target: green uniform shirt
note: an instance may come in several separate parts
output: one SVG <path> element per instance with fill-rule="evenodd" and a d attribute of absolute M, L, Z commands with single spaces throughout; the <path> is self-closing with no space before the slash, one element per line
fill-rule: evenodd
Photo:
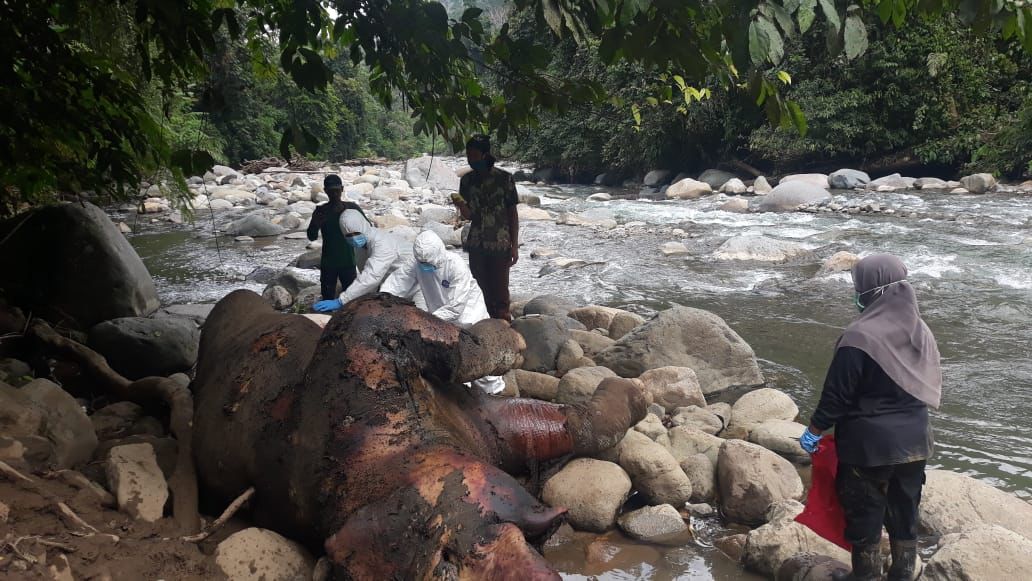
<path fill-rule="evenodd" d="M 466 246 L 466 250 L 474 250 L 509 253 L 512 247 L 509 229 L 509 211 L 518 204 L 518 196 L 514 180 L 511 174 L 503 170 L 493 167 L 483 177 L 476 172 L 470 172 L 462 177 L 460 183 L 460 194 L 468 206 L 471 214 L 471 224 Z"/>
<path fill-rule="evenodd" d="M 335 268 L 356 266 L 356 260 L 353 248 L 347 243 L 339 222 L 342 212 L 349 209 L 361 211 L 357 204 L 346 202 L 341 206 L 331 209 L 328 203 L 318 206 L 313 214 L 307 233 L 309 239 L 315 241 L 321 232 L 323 239 L 320 266 L 324 268 Z"/>

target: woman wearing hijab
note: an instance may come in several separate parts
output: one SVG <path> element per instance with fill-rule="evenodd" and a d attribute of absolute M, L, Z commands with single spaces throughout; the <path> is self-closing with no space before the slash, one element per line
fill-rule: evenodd
<path fill-rule="evenodd" d="M 863 258 L 852 268 L 856 305 L 861 315 L 847 327 L 837 344 L 818 406 L 799 441 L 804 449 L 813 454 L 823 433 L 834 426 L 839 462 L 836 487 L 846 518 L 845 538 L 852 544 L 852 572 L 847 579 L 864 580 L 880 579 L 883 568 L 879 548 L 883 523 L 890 535 L 892 561 L 887 575 L 890 581 L 911 581 L 920 575 L 921 567 L 916 551 L 918 511 L 925 474 L 925 464 L 932 450 L 928 407 L 938 408 L 941 396 L 940 354 L 933 334 L 921 318 L 914 289 L 906 280 L 907 269 L 898 258 L 884 253 Z"/>

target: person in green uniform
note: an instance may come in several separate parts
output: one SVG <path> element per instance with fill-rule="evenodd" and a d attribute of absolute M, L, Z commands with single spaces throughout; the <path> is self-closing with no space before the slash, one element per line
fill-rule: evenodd
<path fill-rule="evenodd" d="M 512 174 L 495 167 L 489 137 L 477 134 L 466 145 L 467 161 L 474 170 L 460 179 L 460 190 L 453 200 L 462 217 L 471 221 L 465 248 L 468 253 L 471 273 L 482 290 L 488 312 L 492 318 L 511 321 L 510 308 L 509 277 L 510 268 L 518 262 L 518 196 Z"/>
<path fill-rule="evenodd" d="M 307 233 L 308 240 L 315 241 L 322 233 L 323 241 L 320 265 L 321 296 L 325 300 L 334 298 L 338 295 L 336 288 L 338 279 L 344 290 L 354 281 L 357 275 L 355 254 L 353 249 L 347 242 L 340 226 L 340 216 L 347 209 L 362 211 L 356 203 L 342 200 L 343 182 L 338 175 L 330 174 L 324 180 L 324 189 L 330 202 L 318 206 L 313 214 Z"/>

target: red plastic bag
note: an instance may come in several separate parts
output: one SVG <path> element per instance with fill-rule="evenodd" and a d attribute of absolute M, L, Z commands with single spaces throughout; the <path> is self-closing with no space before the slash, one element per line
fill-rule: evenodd
<path fill-rule="evenodd" d="M 849 551 L 852 546 L 845 540 L 845 516 L 837 495 L 835 483 L 838 463 L 836 446 L 833 435 L 825 435 L 820 441 L 817 452 L 812 455 L 812 481 L 804 511 L 796 517 L 796 521 L 806 526 L 823 538 Z"/>

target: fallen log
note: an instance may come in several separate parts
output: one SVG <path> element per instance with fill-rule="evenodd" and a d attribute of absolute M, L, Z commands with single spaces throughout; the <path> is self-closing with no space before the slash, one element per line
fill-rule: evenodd
<path fill-rule="evenodd" d="M 606 380 L 588 403 L 566 406 L 532 400 L 495 398 L 462 384 L 487 374 L 499 375 L 520 362 L 524 341 L 502 321 L 482 321 L 467 332 L 424 313 L 408 302 L 384 294 L 355 301 L 336 314 L 324 329 L 304 317 L 277 313 L 254 292 L 236 291 L 219 302 L 207 320 L 202 336 L 195 388 L 196 461 L 202 486 L 228 502 L 253 485 L 252 513 L 257 523 L 314 545 L 323 545 L 340 579 L 436 579 L 440 578 L 555 579 L 559 577 L 531 545 L 544 540 L 563 520 L 565 508 L 544 506 L 511 476 L 539 462 L 607 449 L 645 415 L 646 396 L 639 382 L 621 379 Z"/>

